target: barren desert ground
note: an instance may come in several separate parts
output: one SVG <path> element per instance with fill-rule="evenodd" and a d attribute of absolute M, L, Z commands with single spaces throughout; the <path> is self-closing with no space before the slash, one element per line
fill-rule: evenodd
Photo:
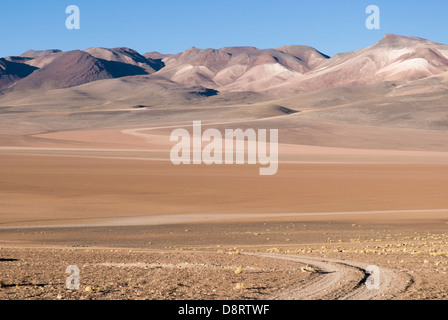
<path fill-rule="evenodd" d="M 221 118 L 210 113 L 203 126 L 218 128 L 279 128 L 279 169 L 275 176 L 259 176 L 259 165 L 173 165 L 169 160 L 169 134 L 174 127 L 189 128 L 196 114 L 174 121 L 167 115 L 151 122 L 151 111 L 132 110 L 120 111 L 136 122 L 131 125 L 103 127 L 91 125 L 71 130 L 49 130 L 25 121 L 17 122 L 17 115 L 6 115 L 3 119 L 0 153 L 0 299 L 11 299 L 439 299 L 448 297 L 448 196 L 448 167 L 447 136 L 446 132 L 406 128 L 356 126 L 303 119 L 301 114 L 270 114 L 267 108 L 264 117 Z M 70 264 L 80 268 L 81 287 L 78 291 L 65 289 L 66 269 Z M 380 288 L 372 290 L 365 289 L 366 269 L 370 264 L 380 267 Z M 103 117 L 114 117 L 113 112 L 105 112 Z"/>

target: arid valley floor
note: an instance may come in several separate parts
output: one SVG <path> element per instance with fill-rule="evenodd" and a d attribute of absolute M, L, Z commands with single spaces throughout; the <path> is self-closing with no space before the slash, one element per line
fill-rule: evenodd
<path fill-rule="evenodd" d="M 127 110 L 125 115 L 146 125 L 55 131 L 43 133 L 20 133 L 22 128 L 3 130 L 0 163 L 0 206 L 1 210 L 0 249 L 1 299 L 335 299 L 427 299 L 446 298 L 448 287 L 448 196 L 448 153 L 440 151 L 448 144 L 446 132 L 402 128 L 393 136 L 390 128 L 354 127 L 302 120 L 300 113 L 258 118 L 250 116 L 223 124 L 210 120 L 214 127 L 244 126 L 280 128 L 279 171 L 275 176 L 259 176 L 257 165 L 174 166 L 169 160 L 169 134 L 173 126 L 186 127 L 192 124 L 186 118 L 182 125 L 160 115 L 151 128 L 152 110 Z M 305 132 L 287 127 L 319 129 L 323 135 L 333 132 L 345 138 L 328 140 L 329 146 L 288 143 Z M 382 282 L 379 290 L 365 290 L 363 267 L 376 264 L 381 270 Z M 66 267 L 73 264 L 80 268 L 81 289 L 69 291 L 65 287 Z M 352 146 L 373 136 L 385 148 L 356 148 Z M 421 147 L 427 139 L 438 142 L 426 150 Z M 3 117 L 17 122 L 17 115 Z M 113 112 L 104 112 L 105 117 L 114 117 Z M 413 151 L 398 147 L 400 142 Z"/>

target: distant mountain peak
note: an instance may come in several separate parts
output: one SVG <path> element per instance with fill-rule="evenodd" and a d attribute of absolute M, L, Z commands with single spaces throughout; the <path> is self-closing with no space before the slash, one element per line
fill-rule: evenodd
<path fill-rule="evenodd" d="M 373 46 L 378 47 L 399 48 L 403 48 L 416 46 L 422 44 L 435 44 L 435 43 L 423 38 L 407 36 L 405 36 L 394 34 L 388 33 L 379 41 Z"/>
<path fill-rule="evenodd" d="M 159 61 L 144 56 L 138 53 L 136 50 L 125 47 L 120 47 L 109 49 L 110 48 L 94 47 L 84 51 L 97 58 L 109 61 L 118 62 L 132 65 L 140 67 L 146 70 L 150 74 L 151 74 L 161 69 L 165 65 Z"/>
<path fill-rule="evenodd" d="M 56 53 L 62 52 L 61 50 L 57 49 L 49 49 L 47 50 L 29 50 L 25 52 L 20 56 L 22 57 L 35 58 L 51 54 Z"/>
<path fill-rule="evenodd" d="M 52 62 L 37 70 L 27 77 L 17 82 L 16 85 L 23 88 L 38 88 L 46 86 L 56 88 L 66 88 L 80 85 L 97 80 L 117 78 L 126 76 L 143 75 L 147 74 L 144 69 L 138 66 L 115 61 L 109 61 L 95 57 L 85 51 L 76 50 L 59 53 Z"/>

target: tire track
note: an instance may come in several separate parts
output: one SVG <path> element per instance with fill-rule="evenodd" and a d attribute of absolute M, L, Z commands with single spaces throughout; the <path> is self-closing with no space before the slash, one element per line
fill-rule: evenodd
<path fill-rule="evenodd" d="M 268 298 L 275 300 L 383 300 L 395 298 L 407 290 L 412 283 L 412 277 L 406 273 L 385 268 L 380 268 L 380 277 L 379 289 L 368 289 L 365 282 L 369 275 L 365 269 L 370 265 L 363 263 L 331 259 L 279 254 L 268 254 L 244 253 L 246 254 L 273 259 L 290 261 L 308 265 L 317 270 L 317 274 L 311 277 L 311 280 L 301 283 Z"/>

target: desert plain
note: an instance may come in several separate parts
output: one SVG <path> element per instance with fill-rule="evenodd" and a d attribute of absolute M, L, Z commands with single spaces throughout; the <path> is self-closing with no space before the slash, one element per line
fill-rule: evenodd
<path fill-rule="evenodd" d="M 278 174 L 271 176 L 260 176 L 255 165 L 173 165 L 169 158 L 171 128 L 177 123 L 157 124 L 154 131 L 145 122 L 145 126 L 85 129 L 26 135 L 2 134 L 2 141 L 15 142 L 1 147 L 0 184 L 1 224 L 0 231 L 2 288 L 0 292 L 3 299 L 269 299 L 359 298 L 400 299 L 445 298 L 447 289 L 448 219 L 448 155 L 438 150 L 357 149 L 346 146 L 320 146 L 280 143 Z M 299 113 L 260 120 L 248 118 L 243 125 L 286 127 L 295 121 L 298 128 L 315 125 L 301 119 Z M 358 290 L 366 276 L 362 271 L 368 264 L 385 268 L 384 290 Z M 65 267 L 77 265 L 81 273 L 81 289 L 67 291 Z M 409 142 L 418 145 L 429 135 L 435 135 L 442 142 L 448 141 L 444 134 L 404 129 L 401 134 L 408 134 Z M 279 141 L 292 140 L 297 133 L 294 129 L 279 129 Z M 372 129 L 357 126 L 354 140 L 366 138 Z M 129 117 L 151 116 L 151 110 L 129 110 Z M 385 139 L 394 139 L 387 134 L 390 129 L 376 129 L 374 134 Z M 337 279 L 322 280 L 333 269 L 337 270 Z M 348 131 L 345 125 L 332 130 Z"/>

